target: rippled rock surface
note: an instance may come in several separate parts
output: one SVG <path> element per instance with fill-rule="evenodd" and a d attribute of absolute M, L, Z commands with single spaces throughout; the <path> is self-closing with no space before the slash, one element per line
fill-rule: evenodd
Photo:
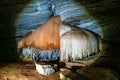
<path fill-rule="evenodd" d="M 17 29 L 17 35 L 24 35 L 32 29 L 35 29 L 45 22 L 52 14 L 51 6 L 55 6 L 54 16 L 58 16 L 59 15 L 62 19 L 63 23 L 71 25 L 77 25 L 79 27 L 85 28 L 94 32 L 97 34 L 101 35 L 102 37 L 102 32 L 99 25 L 98 25 L 96 20 L 92 18 L 86 10 L 82 5 L 82 4 L 79 3 L 81 2 L 76 2 L 73 0 L 66 0 L 68 1 L 62 0 L 34 0 L 34 1 L 27 5 L 25 9 L 24 7 L 23 13 L 22 11 L 21 13 L 18 17 L 16 25 Z"/>
<path fill-rule="evenodd" d="M 55 6 L 54 16 L 58 16 L 59 15 L 61 17 L 64 24 L 75 25 L 79 27 L 87 29 L 98 34 L 103 38 L 108 41 L 113 42 L 113 43 L 112 47 L 115 52 L 118 53 L 120 52 L 114 47 L 113 46 L 118 46 L 120 43 L 120 39 L 117 35 L 119 34 L 120 29 L 119 24 L 120 22 L 119 17 L 120 19 L 119 12 L 120 7 L 119 5 L 119 1 L 117 0 L 111 0 L 107 1 L 103 0 L 98 1 L 96 0 L 89 1 L 85 0 L 66 0 L 68 1 L 62 0 L 32 0 L 26 5 L 16 18 L 15 27 L 17 28 L 16 31 L 16 35 L 19 36 L 23 36 L 29 32 L 30 30 L 34 30 L 36 29 L 48 19 L 52 14 L 53 13 L 51 7 L 54 6 Z M 113 44 L 116 43 L 118 44 Z M 21 4 L 23 4 L 22 2 Z"/>

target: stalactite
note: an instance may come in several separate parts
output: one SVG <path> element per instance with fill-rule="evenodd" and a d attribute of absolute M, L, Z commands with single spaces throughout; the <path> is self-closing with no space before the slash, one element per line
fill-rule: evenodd
<path fill-rule="evenodd" d="M 97 36 L 91 32 L 84 29 L 78 28 L 71 28 L 71 30 L 65 33 L 61 36 L 60 45 L 61 45 L 60 48 L 60 60 L 65 62 L 66 60 L 66 62 L 70 61 L 74 61 L 81 60 L 89 56 L 94 53 L 98 53 L 97 54 L 100 52 L 99 47 L 99 39 L 98 41 L 99 37 L 98 39 L 99 36 Z"/>
<path fill-rule="evenodd" d="M 63 61 L 75 61 L 80 60 L 91 57 L 90 55 L 96 54 L 100 53 L 100 51 L 102 48 L 102 41 L 100 37 L 96 34 L 85 29 L 81 28 L 79 28 L 67 25 L 61 23 L 61 20 L 59 16 L 57 17 L 52 17 L 50 18 L 35 31 L 29 33 L 18 42 L 18 48 L 24 48 L 30 46 L 31 46 L 37 49 L 41 50 L 42 51 L 38 51 L 36 55 L 36 51 L 32 53 L 35 53 L 31 56 L 33 57 L 34 56 L 37 60 L 46 61 L 47 59 L 47 58 L 55 60 L 56 56 L 58 56 L 58 54 L 54 55 L 52 55 L 54 57 L 51 57 L 51 51 L 53 52 L 53 50 L 60 50 L 60 60 Z M 59 51 L 54 52 L 54 54 L 58 52 Z M 38 54 L 39 53 L 41 54 Z M 46 57 L 43 57 L 44 56 Z"/>

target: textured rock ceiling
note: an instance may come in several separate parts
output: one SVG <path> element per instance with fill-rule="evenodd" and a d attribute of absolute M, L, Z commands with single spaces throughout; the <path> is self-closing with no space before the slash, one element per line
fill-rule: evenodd
<path fill-rule="evenodd" d="M 14 55 L 16 55 L 16 39 L 19 39 L 15 36 L 22 36 L 26 34 L 28 32 L 33 29 L 35 29 L 38 27 L 47 20 L 52 13 L 51 9 L 51 5 L 55 5 L 55 10 L 54 15 L 60 15 L 62 19 L 63 23 L 72 25 L 76 25 L 79 27 L 85 28 L 94 32 L 100 35 L 104 39 L 113 43 L 112 49 L 111 49 L 113 53 L 119 53 L 120 41 L 119 33 L 120 29 L 119 24 L 120 26 L 120 11 L 120 1 L 118 0 L 20 0 L 0 0 L 0 17 L 1 15 L 0 24 L 0 31 L 1 35 L 0 42 L 0 53 L 2 53 L 0 58 L 5 58 L 7 57 L 3 55 L 8 55 L 7 59 L 8 58 L 11 56 L 15 59 Z M 14 54 L 9 54 L 9 53 L 13 53 Z"/>
<path fill-rule="evenodd" d="M 63 22 L 64 23 L 72 25 L 76 25 L 80 27 L 88 29 L 102 36 L 102 32 L 100 27 L 96 20 L 92 18 L 81 3 L 80 2 L 76 2 L 73 0 L 50 0 L 52 1 L 48 0 L 34 0 L 34 1 L 27 5 L 25 9 L 23 11 L 18 17 L 17 23 L 16 24 L 17 29 L 18 27 L 17 35 L 23 35 L 31 29 L 35 29 L 40 25 L 46 21 L 52 14 L 51 6 L 55 5 L 55 10 L 54 14 L 55 16 L 59 15 L 62 18 Z"/>
<path fill-rule="evenodd" d="M 75 0 L 34 0 L 26 6 L 18 17 L 16 23 L 17 31 L 17 35 L 22 35 L 26 34 L 29 30 L 34 29 L 35 29 L 38 27 L 47 20 L 52 13 L 51 8 L 52 4 L 53 5 L 55 6 L 55 10 L 54 14 L 55 16 L 60 15 L 64 23 L 72 25 L 76 25 L 79 27 L 85 28 L 94 32 L 98 34 L 102 37 L 107 40 L 110 40 L 109 36 L 110 37 L 113 36 L 117 30 L 120 30 L 119 26 L 115 24 L 119 21 L 116 20 L 116 19 L 120 19 L 115 15 L 118 15 L 117 10 L 115 10 L 119 8 L 118 3 L 117 1 L 113 0 L 106 1 L 104 0 L 96 1 L 98 0 L 86 1 L 88 0 L 82 1 L 84 0 L 79 1 Z M 113 39 L 115 40 L 113 41 L 117 41 L 117 39 Z M 114 21 L 118 21 L 116 22 Z"/>

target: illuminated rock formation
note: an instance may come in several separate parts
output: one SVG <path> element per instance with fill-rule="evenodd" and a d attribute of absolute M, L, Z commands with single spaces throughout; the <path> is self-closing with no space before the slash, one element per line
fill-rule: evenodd
<path fill-rule="evenodd" d="M 60 49 L 60 36 L 59 32 L 60 34 L 59 29 L 61 22 L 61 21 L 60 17 L 52 17 L 49 19 L 43 24 L 35 31 L 31 34 L 26 36 L 19 41 L 18 44 L 18 48 L 23 48 L 28 46 L 32 46 L 37 49 L 46 50 Z"/>

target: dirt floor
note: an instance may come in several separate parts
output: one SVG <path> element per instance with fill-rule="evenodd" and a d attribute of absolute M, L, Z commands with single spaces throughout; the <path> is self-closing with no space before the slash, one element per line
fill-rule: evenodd
<path fill-rule="evenodd" d="M 53 74 L 47 75 L 45 76 L 40 74 L 36 71 L 35 66 L 33 63 L 27 62 L 22 63 L 24 62 L 9 63 L 11 62 L 0 62 L 0 80 L 60 80 L 59 77 L 59 72 L 57 72 Z"/>

